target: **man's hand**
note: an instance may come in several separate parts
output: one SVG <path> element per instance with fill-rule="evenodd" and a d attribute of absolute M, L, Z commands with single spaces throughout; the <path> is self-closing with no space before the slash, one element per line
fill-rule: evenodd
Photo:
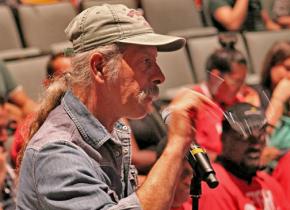
<path fill-rule="evenodd" d="M 185 151 L 193 141 L 195 132 L 194 125 L 195 122 L 193 121 L 198 112 L 203 108 L 207 106 L 216 106 L 210 99 L 203 95 L 197 92 L 190 89 L 185 89 L 178 94 L 169 106 L 168 109 L 170 110 L 169 131 L 168 135 L 169 143 L 170 144 L 171 139 L 178 139 L 178 143 L 179 143 L 184 147 Z"/>

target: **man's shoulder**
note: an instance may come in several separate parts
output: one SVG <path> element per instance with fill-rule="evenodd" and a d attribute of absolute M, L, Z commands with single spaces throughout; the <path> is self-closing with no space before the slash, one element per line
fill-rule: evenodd
<path fill-rule="evenodd" d="M 63 108 L 62 106 L 58 106 L 49 114 L 47 118 L 38 130 L 34 135 L 29 143 L 28 147 L 34 148 L 35 150 L 39 150 L 44 146 L 50 143 L 56 142 L 59 141 L 63 141 L 72 142 L 76 134 L 78 134 L 76 126 L 66 113 Z"/>

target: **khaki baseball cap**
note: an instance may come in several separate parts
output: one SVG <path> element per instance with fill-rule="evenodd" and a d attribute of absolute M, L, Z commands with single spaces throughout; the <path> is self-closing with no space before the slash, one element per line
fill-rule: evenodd
<path fill-rule="evenodd" d="M 156 46 L 159 51 L 174 51 L 182 48 L 185 44 L 185 39 L 178 37 L 158 34 L 154 33 L 153 29 L 139 12 L 133 9 L 130 9 L 123 5 L 119 4 L 112 5 L 104 4 L 105 5 L 90 7 L 79 14 L 73 19 L 65 30 L 66 33 L 73 46 L 74 53 L 84 52 L 98 47 L 104 45 L 112 43 L 122 43 L 151 46 Z"/>

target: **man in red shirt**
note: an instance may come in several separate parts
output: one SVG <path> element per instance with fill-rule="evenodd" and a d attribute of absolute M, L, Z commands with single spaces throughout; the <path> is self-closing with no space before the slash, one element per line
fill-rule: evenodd
<path fill-rule="evenodd" d="M 207 60 L 206 66 L 207 74 L 207 81 L 193 87 L 193 89 L 205 95 L 214 101 L 218 105 L 215 107 L 207 107 L 197 116 L 196 131 L 196 142 L 206 149 L 211 160 L 215 159 L 216 155 L 220 154 L 222 147 L 220 138 L 221 132 L 221 122 L 223 118 L 223 110 L 232 105 L 239 102 L 248 102 L 257 106 L 259 106 L 259 96 L 253 89 L 245 85 L 245 80 L 247 73 L 247 63 L 245 57 L 239 50 L 235 49 L 236 39 L 235 35 L 220 35 L 220 41 L 222 48 L 218 49 L 211 54 Z"/>
<path fill-rule="evenodd" d="M 267 122 L 264 114 L 262 110 L 254 106 L 247 103 L 238 103 L 227 110 L 225 114 L 225 118 L 222 123 L 222 140 L 223 146 L 222 153 L 218 156 L 215 164 L 213 164 L 217 177 L 220 183 L 218 187 L 214 189 L 210 189 L 203 183 L 203 192 L 200 201 L 200 210 L 289 210 L 289 205 L 282 188 L 276 180 L 264 172 L 259 170 L 261 153 L 266 143 L 266 132 Z"/>

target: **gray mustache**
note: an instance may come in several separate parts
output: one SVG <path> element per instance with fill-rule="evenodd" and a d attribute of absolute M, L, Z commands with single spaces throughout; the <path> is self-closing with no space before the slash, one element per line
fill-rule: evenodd
<path fill-rule="evenodd" d="M 159 93 L 159 87 L 157 86 L 153 86 L 153 87 L 145 89 L 143 92 L 148 96 L 158 97 Z"/>
<path fill-rule="evenodd" d="M 147 88 L 141 91 L 139 95 L 140 99 L 140 100 L 144 100 L 147 97 L 157 98 L 159 95 L 159 87 L 157 86 L 153 86 L 149 88 Z"/>

